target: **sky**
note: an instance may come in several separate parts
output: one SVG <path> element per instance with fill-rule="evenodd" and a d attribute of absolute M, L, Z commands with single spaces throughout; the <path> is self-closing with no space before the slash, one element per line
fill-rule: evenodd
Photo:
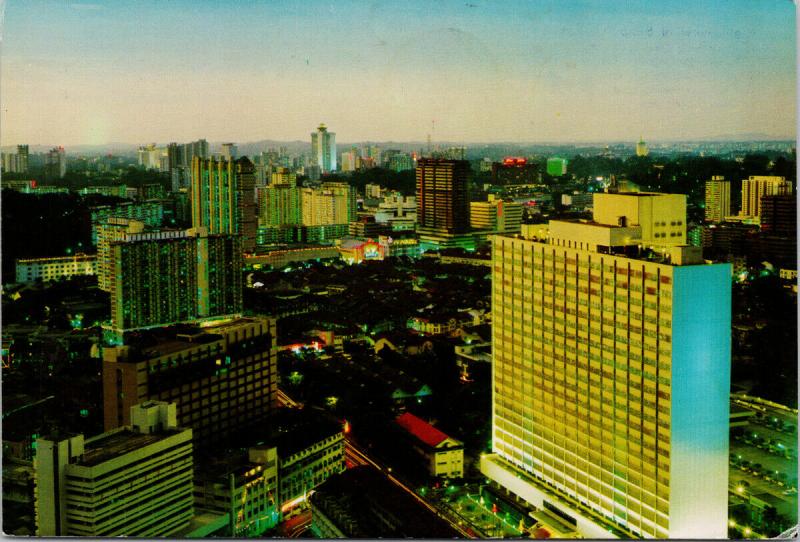
<path fill-rule="evenodd" d="M 434 141 L 485 142 L 585 142 L 686 139 L 756 133 L 796 138 L 796 20 L 794 4 L 790 0 L 644 1 L 629 0 L 425 1 L 211 1 L 155 0 L 96 2 L 7 0 L 4 5 L 0 51 L 0 144 L 62 145 L 188 141 L 203 137 L 210 141 L 305 140 L 321 121 L 337 134 L 337 141 L 424 141 L 429 133 Z"/>

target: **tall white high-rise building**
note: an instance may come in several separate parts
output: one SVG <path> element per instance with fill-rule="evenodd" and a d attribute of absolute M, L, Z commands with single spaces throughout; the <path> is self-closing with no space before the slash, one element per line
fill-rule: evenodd
<path fill-rule="evenodd" d="M 337 163 L 335 133 L 327 131 L 327 127 L 324 124 L 320 124 L 316 132 L 311 133 L 311 141 L 312 163 L 320 167 L 322 173 L 328 173 L 337 170 Z"/>
<path fill-rule="evenodd" d="M 727 538 L 731 297 L 729 264 L 705 264 L 699 249 L 676 242 L 677 216 L 685 217 L 685 196 L 645 193 L 595 194 L 593 221 L 550 221 L 548 225 L 523 225 L 521 237 L 494 236 L 492 256 L 493 368 L 492 453 L 481 458 L 482 473 L 537 508 L 535 518 L 591 538 Z"/>

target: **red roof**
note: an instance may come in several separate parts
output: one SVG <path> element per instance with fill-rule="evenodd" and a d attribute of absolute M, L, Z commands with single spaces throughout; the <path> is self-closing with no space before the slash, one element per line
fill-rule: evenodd
<path fill-rule="evenodd" d="M 407 431 L 421 441 L 430 446 L 435 447 L 445 440 L 449 438 L 446 434 L 436 428 L 428 423 L 408 412 L 397 417 L 396 422 Z"/>

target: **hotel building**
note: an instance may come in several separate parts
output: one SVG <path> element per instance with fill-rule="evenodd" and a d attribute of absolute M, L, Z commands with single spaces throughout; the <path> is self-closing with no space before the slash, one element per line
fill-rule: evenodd
<path fill-rule="evenodd" d="M 120 346 L 104 349 L 103 373 L 104 425 L 106 430 L 129 424 L 130 406 L 149 400 L 176 402 L 179 425 L 193 428 L 195 442 L 223 442 L 229 434 L 264 422 L 275 405 L 277 389 L 277 370 L 275 352 L 275 321 L 267 318 L 240 318 L 203 327 L 191 326 L 169 330 L 152 330 L 156 343 L 146 347 Z"/>
<path fill-rule="evenodd" d="M 648 193 L 595 194 L 594 221 L 550 221 L 549 225 L 523 226 L 522 236 L 496 236 L 493 240 L 493 401 L 492 424 L 493 453 L 481 458 L 481 472 L 561 524 L 567 523 L 584 536 L 592 538 L 727 538 L 729 388 L 730 384 L 731 265 L 704 263 L 697 247 L 685 247 L 685 196 Z"/>

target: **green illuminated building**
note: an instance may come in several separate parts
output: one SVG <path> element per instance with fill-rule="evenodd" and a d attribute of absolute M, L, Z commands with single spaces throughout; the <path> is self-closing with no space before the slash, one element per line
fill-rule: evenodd
<path fill-rule="evenodd" d="M 567 174 L 567 160 L 562 158 L 557 157 L 553 157 L 548 159 L 546 169 L 548 175 L 558 177 Z"/>
<path fill-rule="evenodd" d="M 289 184 L 274 184 L 259 189 L 259 202 L 260 226 L 300 225 L 302 222 L 301 189 Z"/>
<path fill-rule="evenodd" d="M 157 326 L 200 318 L 240 313 L 242 309 L 241 240 L 237 235 L 206 235 L 203 230 L 189 230 L 131 234 L 110 244 L 112 274 L 108 277 L 111 296 L 112 328 L 118 333 L 137 328 Z"/>
<path fill-rule="evenodd" d="M 196 228 L 203 227 L 207 228 L 209 234 L 239 234 L 238 213 L 237 205 L 238 199 L 237 191 L 238 187 L 235 161 L 226 159 L 204 159 L 194 157 L 192 164 L 191 192 L 192 226 Z"/>

